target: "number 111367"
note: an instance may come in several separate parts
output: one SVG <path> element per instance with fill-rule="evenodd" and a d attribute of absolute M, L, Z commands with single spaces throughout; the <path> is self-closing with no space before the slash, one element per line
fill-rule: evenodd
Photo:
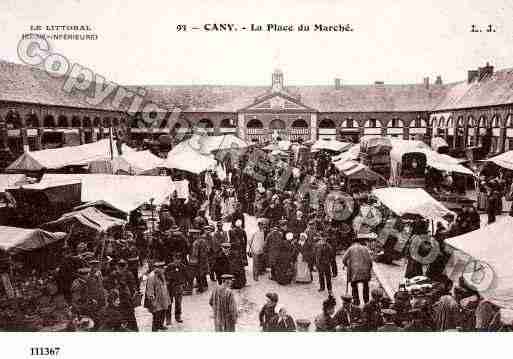
<path fill-rule="evenodd" d="M 56 356 L 59 354 L 60 348 L 58 347 L 31 347 L 30 350 L 30 355 L 33 356 Z"/>

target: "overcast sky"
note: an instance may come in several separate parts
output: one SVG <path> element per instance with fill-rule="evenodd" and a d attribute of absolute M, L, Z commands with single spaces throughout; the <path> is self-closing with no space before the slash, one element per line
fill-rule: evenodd
<path fill-rule="evenodd" d="M 355 0 L 291 0 L 279 1 L 259 0 L 250 6 L 239 0 L 147 0 L 143 1 L 109 0 L 0 0 L 0 59 L 17 62 L 16 47 L 21 34 L 28 32 L 31 25 L 89 24 L 99 36 L 98 41 L 55 41 L 53 50 L 63 54 L 71 60 L 94 69 L 108 79 L 124 84 L 230 84 L 269 85 L 271 71 L 278 66 L 284 71 L 286 84 L 332 84 L 335 77 L 341 77 L 344 83 L 372 83 L 377 80 L 393 83 L 418 83 L 425 76 L 441 75 L 445 82 L 465 80 L 467 70 L 483 65 L 487 60 L 497 68 L 513 67 L 513 0 L 459 1 L 434 0 L 428 1 L 397 0 L 381 1 Z M 232 33 L 176 32 L 177 25 L 198 26 L 212 22 L 243 25 L 256 24 L 352 24 L 355 32 L 345 33 L 296 32 L 290 33 L 253 33 L 240 31 Z M 484 27 L 494 23 L 497 33 L 470 33 L 471 23 Z"/>

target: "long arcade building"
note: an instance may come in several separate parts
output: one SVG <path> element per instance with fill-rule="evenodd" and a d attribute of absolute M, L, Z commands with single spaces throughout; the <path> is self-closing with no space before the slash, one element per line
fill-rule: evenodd
<path fill-rule="evenodd" d="M 365 135 L 383 135 L 404 138 L 420 138 L 428 142 L 433 135 L 443 136 L 452 147 L 464 148 L 483 144 L 483 139 L 487 136 L 491 153 L 513 149 L 513 69 L 496 71 L 489 65 L 468 71 L 466 80 L 445 85 L 439 75 L 433 84 L 426 76 L 421 84 L 391 85 L 378 81 L 370 85 L 347 85 L 337 78 L 331 86 L 286 86 L 283 73 L 279 70 L 273 72 L 271 86 L 126 86 L 135 92 L 144 89 L 144 100 L 154 103 L 167 112 L 159 128 L 139 128 L 141 113 L 129 114 L 127 106 L 115 108 L 112 104 L 114 100 L 108 98 L 99 105 L 90 105 L 85 98 L 87 94 L 76 91 L 71 94 L 63 92 L 63 80 L 52 77 L 40 70 L 17 64 L 0 61 L 0 155 L 14 157 L 24 151 L 91 142 L 106 136 L 109 128 L 113 128 L 130 141 L 141 141 L 145 138 L 155 138 L 164 133 L 189 132 L 196 126 L 204 127 L 209 134 L 235 133 L 250 141 L 266 142 L 273 138 L 300 140 L 314 140 L 320 138 L 333 138 L 355 141 Z M 167 120 L 176 109 L 180 109 L 178 121 L 174 128 L 169 128 Z"/>

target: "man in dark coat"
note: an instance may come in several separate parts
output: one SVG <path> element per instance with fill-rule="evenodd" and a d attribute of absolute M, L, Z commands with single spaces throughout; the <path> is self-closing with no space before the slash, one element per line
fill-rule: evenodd
<path fill-rule="evenodd" d="M 207 235 L 201 235 L 195 239 L 192 245 L 192 250 L 189 258 L 189 262 L 194 273 L 198 287 L 197 292 L 201 293 L 207 289 L 208 287 L 206 276 L 209 271 L 209 255 L 207 239 Z"/>
<path fill-rule="evenodd" d="M 363 239 L 360 238 L 348 248 L 342 259 L 343 264 L 347 267 L 347 279 L 351 284 L 354 305 L 360 305 L 358 286 L 359 282 L 363 284 L 363 299 L 366 304 L 369 300 L 369 282 L 371 278 L 372 264 L 372 259 L 368 248 L 362 244 Z"/>
<path fill-rule="evenodd" d="M 327 287 L 329 295 L 332 295 L 332 284 L 331 280 L 332 276 L 331 269 L 331 263 L 334 252 L 333 248 L 329 245 L 324 237 L 318 237 L 317 242 L 315 245 L 314 254 L 315 252 L 315 262 L 319 275 L 319 284 L 320 286 L 319 291 L 321 292 L 325 290 L 325 287 Z"/>
<path fill-rule="evenodd" d="M 271 230 L 266 239 L 266 243 L 268 248 L 268 262 L 271 269 L 271 280 L 276 280 L 276 268 L 279 252 L 280 247 L 283 240 L 284 233 L 280 231 L 279 227 L 275 225 Z"/>
<path fill-rule="evenodd" d="M 217 280 L 220 286 L 222 282 L 221 277 L 224 274 L 231 274 L 232 272 L 230 260 L 230 256 L 231 256 L 230 252 L 231 244 L 229 243 L 223 243 L 221 246 L 221 250 L 216 257 L 214 265 L 214 269 Z"/>
<path fill-rule="evenodd" d="M 181 257 L 183 262 L 186 263 L 187 261 L 187 255 L 189 251 L 189 248 L 187 240 L 184 234 L 180 230 L 178 226 L 174 224 L 166 234 L 164 245 L 166 254 L 165 257 L 168 262 L 171 261 L 174 254 L 179 254 Z"/>
<path fill-rule="evenodd" d="M 496 221 L 496 216 L 499 212 L 501 198 L 498 191 L 494 190 L 492 190 L 490 196 L 488 197 L 487 206 L 488 224 L 492 223 Z"/>
<path fill-rule="evenodd" d="M 276 279 L 279 284 L 284 285 L 290 284 L 294 276 L 295 265 L 295 261 L 297 257 L 297 253 L 296 250 L 292 244 L 293 236 L 292 232 L 288 232 L 285 237 L 285 239 L 281 241 L 278 254 L 276 269 Z"/>
<path fill-rule="evenodd" d="M 216 230 L 210 234 L 211 238 L 210 249 L 210 279 L 215 282 L 216 276 L 214 268 L 214 264 L 218 255 L 221 253 L 221 245 L 228 242 L 228 238 L 226 233 L 223 229 L 223 222 L 219 220 L 216 224 Z"/>
<path fill-rule="evenodd" d="M 169 208 L 170 215 L 177 221 L 181 224 L 180 220 L 183 215 L 184 208 L 183 207 L 184 199 L 178 198 L 178 195 L 176 190 L 175 190 L 172 195 L 170 199 Z"/>
<path fill-rule="evenodd" d="M 247 236 L 245 231 L 241 228 L 242 224 L 240 219 L 235 222 L 235 228 L 229 230 L 229 238 L 231 246 L 231 252 L 233 257 L 232 268 L 232 274 L 234 275 L 233 288 L 238 289 L 243 288 L 246 284 L 246 276 L 244 267 L 248 265 L 247 252 Z"/>
<path fill-rule="evenodd" d="M 168 265 L 165 271 L 165 275 L 171 304 L 166 314 L 166 321 L 169 326 L 171 323 L 172 307 L 174 302 L 174 311 L 175 319 L 178 323 L 182 322 L 181 316 L 182 314 L 182 299 L 184 287 L 187 279 L 187 269 L 182 262 L 179 254 L 175 254 L 173 257 L 173 261 Z"/>

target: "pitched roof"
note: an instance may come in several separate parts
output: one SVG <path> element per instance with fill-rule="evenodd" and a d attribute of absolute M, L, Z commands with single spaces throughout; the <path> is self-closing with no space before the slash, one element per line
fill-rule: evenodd
<path fill-rule="evenodd" d="M 111 106 L 109 101 L 104 101 L 98 105 L 92 105 L 85 100 L 88 93 L 76 90 L 69 94 L 63 90 L 65 79 L 52 77 L 44 71 L 34 67 L 2 61 L 0 61 L 0 101 L 9 101 L 27 103 L 38 103 L 47 105 L 66 106 L 80 108 L 120 111 Z M 94 89 L 91 85 L 90 89 Z"/>
<path fill-rule="evenodd" d="M 430 84 L 428 88 L 422 84 L 390 85 L 386 84 L 374 85 L 344 85 L 337 89 L 332 86 L 293 86 L 285 88 L 286 92 L 306 106 L 316 109 L 321 112 L 399 112 L 445 110 L 472 107 L 497 105 L 513 103 L 513 68 L 498 71 L 488 78 L 467 85 L 466 81 L 442 85 Z M 270 92 L 270 86 L 229 86 L 207 85 L 181 86 L 125 86 L 133 90 L 143 87 L 146 91 L 144 99 L 155 103 L 168 110 L 175 108 L 190 112 L 235 112 L 253 104 Z M 127 109 L 126 103 L 121 110 L 111 106 L 110 96 L 99 105 L 92 105 L 85 101 L 87 93 L 75 91 L 70 95 L 62 90 L 64 80 L 60 78 L 53 78 L 43 71 L 29 66 L 0 61 L 0 100 L 43 104 L 118 111 Z"/>
<path fill-rule="evenodd" d="M 413 84 L 411 85 L 345 85 L 336 90 L 333 86 L 299 86 L 287 87 L 286 91 L 305 105 L 321 112 L 362 112 L 429 111 L 442 101 L 448 90 L 448 85 L 430 85 L 428 89 L 422 84 Z M 269 87 L 263 86 L 229 86 L 196 85 L 192 86 L 143 86 L 147 91 L 146 95 L 148 99 L 167 108 L 179 107 L 182 111 L 199 112 L 234 112 L 251 105 L 264 94 L 269 91 Z"/>
<path fill-rule="evenodd" d="M 500 105 L 513 103 L 513 68 L 497 70 L 493 75 L 485 77 L 479 81 L 475 80 L 470 83 L 463 81 L 452 85 L 444 98 L 433 110 L 445 110 L 491 106 Z"/>

